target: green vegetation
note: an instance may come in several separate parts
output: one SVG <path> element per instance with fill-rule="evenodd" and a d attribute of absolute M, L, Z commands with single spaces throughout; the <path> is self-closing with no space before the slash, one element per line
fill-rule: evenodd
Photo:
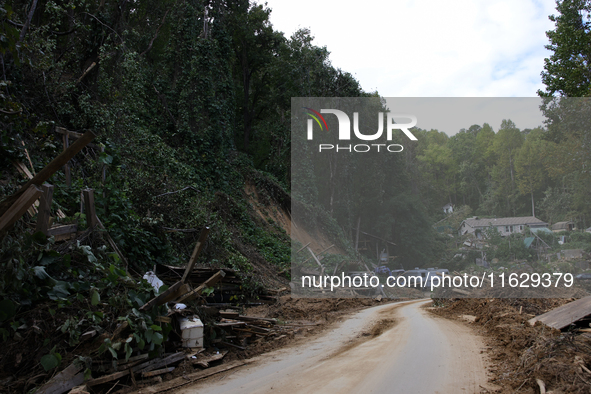
<path fill-rule="evenodd" d="M 77 222 L 83 231 L 87 227 L 85 215 L 80 212 L 80 189 L 94 188 L 98 216 L 130 264 L 131 278 L 117 255 L 110 252 L 98 234 L 84 233 L 77 241 L 58 244 L 39 233 L 32 234 L 36 217 L 21 219 L 0 242 L 0 332 L 3 341 L 26 342 L 39 352 L 20 365 L 0 364 L 11 371 L 50 371 L 70 361 L 85 331 L 111 332 L 125 320 L 134 334 L 123 342 L 104 341 L 99 352 L 115 360 L 128 358 L 134 348 L 160 352 L 171 326 L 154 320 L 163 310 L 138 311 L 155 291 L 138 276 L 158 263 L 179 265 L 187 262 L 202 227 L 212 228 L 199 263 L 235 269 L 244 281 L 244 295 L 253 297 L 277 275 L 289 271 L 290 239 L 273 221 L 260 219 L 250 205 L 244 185 L 255 185 L 261 204 L 289 210 L 294 199 L 311 225 L 317 225 L 344 250 L 351 251 L 350 232 L 362 215 L 365 230 L 396 242 L 396 254 L 406 267 L 453 260 L 449 238 L 436 232 L 432 225 L 444 217 L 440 207 L 449 202 L 466 206 L 463 212 L 494 216 L 538 215 L 547 221 L 574 220 L 580 228 L 591 224 L 588 100 L 565 101 L 548 96 L 544 109 L 551 120 L 545 129 L 519 130 L 507 119 L 496 132 L 488 124 L 475 125 L 451 137 L 435 130 L 414 130 L 419 141 L 405 146 L 405 155 L 382 155 L 376 162 L 363 157 L 337 162 L 328 156 L 300 163 L 293 176 L 321 167 L 328 184 L 312 179 L 291 197 L 291 151 L 303 147 L 290 145 L 291 97 L 371 97 L 377 109 L 384 105 L 377 92 L 365 93 L 352 75 L 331 65 L 327 48 L 314 46 L 311 32 L 304 28 L 288 38 L 272 28 L 269 8 L 247 1 L 196 0 L 101 1 L 75 0 L 37 2 L 11 0 L 0 3 L 0 196 L 13 195 L 25 181 L 12 165 L 20 161 L 37 172 L 63 150 L 59 126 L 75 132 L 94 131 L 99 137 L 72 160 L 72 183 L 69 187 L 61 170 L 48 181 L 55 186 L 52 210 L 56 223 Z M 588 2 L 562 1 L 556 31 L 549 35 L 555 55 L 547 62 L 544 95 L 589 96 L 588 69 Z M 501 239 L 496 253 L 523 256 L 517 242 L 507 249 Z M 364 185 L 371 198 L 360 197 L 346 188 L 351 181 Z M 31 339 L 20 334 L 34 325 L 43 333 Z M 571 235 L 572 244 L 589 245 L 589 240 Z M 581 48 L 568 47 L 573 34 Z M 56 217 L 59 208 L 67 218 Z"/>
<path fill-rule="evenodd" d="M 200 264 L 234 269 L 242 279 L 244 297 L 256 297 L 263 287 L 278 286 L 280 272 L 289 277 L 290 243 L 285 231 L 275 224 L 259 218 L 250 205 L 244 185 L 255 185 L 261 204 L 290 210 L 290 99 L 295 96 L 354 96 L 363 94 L 358 82 L 349 74 L 330 65 L 328 49 L 313 46 L 311 31 L 302 29 L 289 38 L 272 28 L 269 8 L 242 0 L 229 2 L 161 0 L 123 2 L 78 0 L 35 2 L 15 0 L 0 4 L 0 196 L 14 194 L 25 181 L 12 164 L 20 161 L 36 173 L 62 151 L 62 136 L 54 131 L 56 126 L 80 133 L 91 129 L 99 137 L 72 160 L 72 183 L 68 187 L 63 171 L 56 172 L 49 181 L 55 187 L 51 209 L 54 222 L 69 223 L 75 220 L 83 232 L 87 226 L 86 216 L 80 212 L 80 189 L 94 188 L 97 215 L 129 263 L 130 278 L 118 256 L 111 252 L 98 232 L 82 234 L 77 242 L 56 243 L 39 233 L 31 235 L 36 217 L 24 216 L 0 242 L 0 340 L 19 342 L 24 329 L 36 325 L 42 334 L 29 341 L 32 350 L 40 350 L 24 364 L 11 366 L 7 359 L 0 360 L 3 371 L 51 371 L 72 361 L 71 351 L 81 344 L 80 337 L 85 331 L 112 332 L 118 323 L 126 321 L 134 334 L 124 342 L 106 340 L 99 352 L 114 360 L 127 358 L 135 348 L 161 352 L 171 326 L 154 320 L 163 310 L 138 311 L 155 292 L 140 276 L 158 263 L 177 265 L 187 262 L 202 227 L 211 227 L 207 245 L 200 257 Z M 66 214 L 65 220 L 57 217 L 58 208 Z"/>

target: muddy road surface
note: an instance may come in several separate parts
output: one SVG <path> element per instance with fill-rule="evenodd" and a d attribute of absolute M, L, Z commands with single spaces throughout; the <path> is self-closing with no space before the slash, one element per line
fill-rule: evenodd
<path fill-rule="evenodd" d="M 317 337 L 303 340 L 294 346 L 262 355 L 249 364 L 239 369 L 215 376 L 196 385 L 184 388 L 180 393 L 306 393 L 441 393 L 478 393 L 487 386 L 486 366 L 481 351 L 485 348 L 480 339 L 467 327 L 457 322 L 437 317 L 422 308 L 431 301 L 424 300 L 382 305 L 366 309 L 347 317 L 344 321 Z"/>

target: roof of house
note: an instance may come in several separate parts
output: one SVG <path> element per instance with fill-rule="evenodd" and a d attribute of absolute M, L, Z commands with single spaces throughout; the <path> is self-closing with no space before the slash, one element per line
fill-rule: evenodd
<path fill-rule="evenodd" d="M 474 228 L 479 227 L 499 226 L 520 225 L 547 225 L 547 223 L 540 220 L 532 216 L 526 217 L 519 217 L 497 218 L 478 219 L 474 218 L 466 219 L 463 221 L 468 225 Z"/>
<path fill-rule="evenodd" d="M 561 222 L 556 222 L 556 223 L 552 225 L 552 229 L 564 229 L 568 228 L 569 225 L 574 225 L 574 222 L 570 221 L 563 221 Z"/>

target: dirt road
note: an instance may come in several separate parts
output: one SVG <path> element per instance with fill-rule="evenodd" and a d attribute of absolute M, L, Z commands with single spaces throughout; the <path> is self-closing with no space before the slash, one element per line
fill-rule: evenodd
<path fill-rule="evenodd" d="M 314 339 L 293 347 L 272 352 L 259 357 L 256 361 L 240 369 L 184 389 L 181 393 L 311 393 L 430 393 L 477 393 L 481 391 L 480 385 L 487 387 L 486 367 L 481 354 L 484 345 L 468 328 L 459 323 L 434 316 L 422 308 L 428 301 L 415 301 L 368 308 L 353 315 L 333 329 Z"/>

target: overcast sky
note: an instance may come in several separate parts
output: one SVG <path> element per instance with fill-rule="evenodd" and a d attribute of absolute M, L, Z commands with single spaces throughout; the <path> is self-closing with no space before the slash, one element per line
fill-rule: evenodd
<path fill-rule="evenodd" d="M 484 1 L 398 0 L 394 1 L 380 0 L 351 1 L 301 0 L 295 2 L 283 0 L 267 0 L 268 7 L 272 9 L 271 21 L 275 29 L 284 32 L 288 38 L 299 28 L 309 28 L 315 37 L 314 45 L 328 47 L 333 66 L 352 73 L 366 91 L 378 91 L 382 97 L 535 97 L 537 89 L 543 89 L 540 74 L 543 69 L 543 59 L 550 54 L 544 47 L 549 42 L 544 33 L 554 27 L 548 16 L 556 13 L 554 0 L 490 0 Z"/>

